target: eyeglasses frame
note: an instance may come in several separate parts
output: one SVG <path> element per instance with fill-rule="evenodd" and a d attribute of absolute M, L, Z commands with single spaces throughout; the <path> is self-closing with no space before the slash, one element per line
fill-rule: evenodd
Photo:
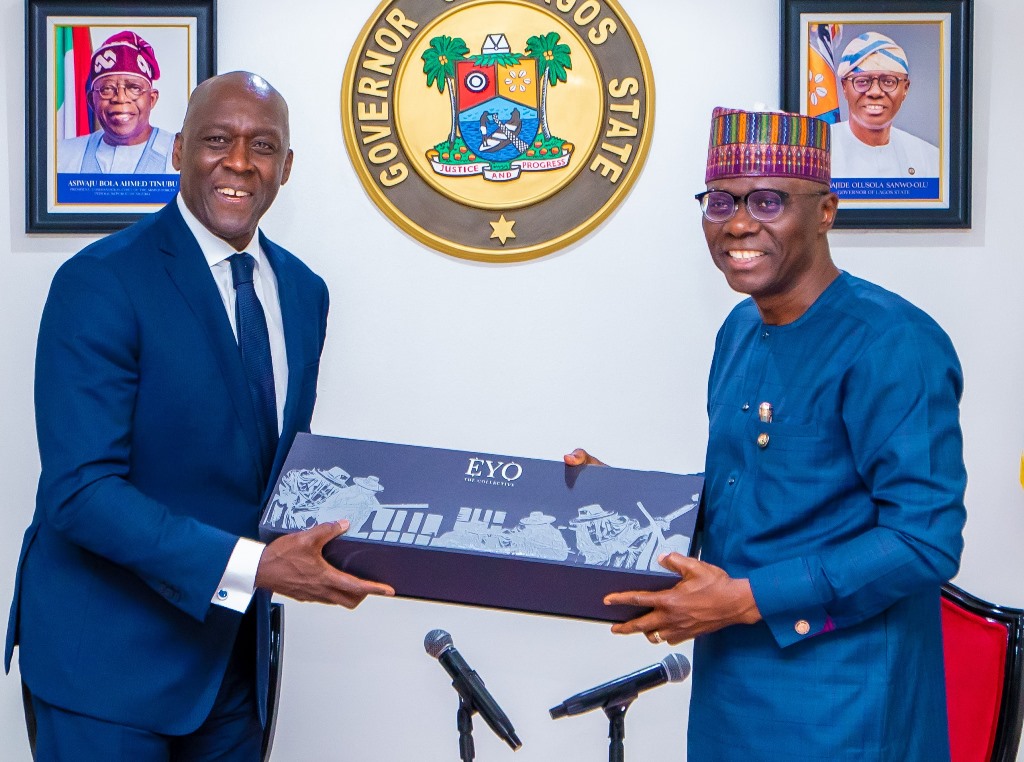
<path fill-rule="evenodd" d="M 870 75 L 862 74 L 850 74 L 842 78 L 842 82 L 849 82 L 852 88 L 857 92 L 861 94 L 865 94 L 870 91 L 874 83 L 877 82 L 879 88 L 883 93 L 888 94 L 894 93 L 902 83 L 909 82 L 909 77 L 902 76 L 895 74 Z M 891 77 L 896 80 L 896 84 L 890 89 L 885 88 L 881 80 L 883 76 L 886 77 Z M 858 89 L 853 81 L 859 78 L 869 79 L 867 87 L 863 90 Z"/>
<path fill-rule="evenodd" d="M 127 100 L 131 102 L 135 102 L 147 94 L 154 91 L 154 88 L 150 87 L 141 91 L 137 97 L 132 98 L 128 89 L 129 85 L 119 83 L 118 85 L 109 84 L 105 84 L 98 87 L 94 87 L 90 88 L 89 92 L 101 100 L 108 101 L 114 100 L 119 93 L 123 91 Z M 115 92 L 109 98 L 102 95 L 100 90 L 106 87 L 115 88 Z"/>
<path fill-rule="evenodd" d="M 828 196 L 832 191 L 826 190 L 812 192 L 792 193 L 772 188 L 756 188 L 741 196 L 737 196 L 727 191 L 717 188 L 712 188 L 697 194 L 693 197 L 699 202 L 704 219 L 713 224 L 723 224 L 734 218 L 739 208 L 741 202 L 751 218 L 760 223 L 769 223 L 777 221 L 784 215 L 788 207 L 788 201 L 791 197 L 802 196 Z M 749 204 L 749 198 L 753 193 L 768 191 L 776 194 L 780 197 L 782 209 L 777 216 L 767 219 L 762 219 L 753 212 Z M 733 198 L 733 209 L 729 216 L 721 220 L 715 220 L 708 217 L 705 199 L 712 193 L 723 193 Z"/>

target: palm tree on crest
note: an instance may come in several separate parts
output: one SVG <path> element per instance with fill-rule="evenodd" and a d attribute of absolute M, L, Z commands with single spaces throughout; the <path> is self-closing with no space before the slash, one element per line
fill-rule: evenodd
<path fill-rule="evenodd" d="M 532 36 L 527 40 L 526 53 L 537 60 L 538 75 L 542 83 L 540 110 L 541 126 L 544 137 L 549 141 L 552 137 L 548 122 L 546 105 L 547 99 L 548 85 L 555 86 L 560 82 L 567 82 L 567 70 L 571 70 L 571 48 L 567 45 L 559 42 L 560 35 L 554 31 L 541 36 Z"/>
<path fill-rule="evenodd" d="M 449 148 L 454 147 L 457 131 L 457 113 L 455 75 L 456 71 L 456 61 L 464 59 L 469 53 L 468 47 L 463 39 L 443 35 L 431 39 L 429 48 L 420 56 L 424 62 L 423 71 L 427 78 L 427 86 L 436 85 L 439 92 L 444 93 L 447 86 L 451 110 L 451 126 L 449 138 Z"/>

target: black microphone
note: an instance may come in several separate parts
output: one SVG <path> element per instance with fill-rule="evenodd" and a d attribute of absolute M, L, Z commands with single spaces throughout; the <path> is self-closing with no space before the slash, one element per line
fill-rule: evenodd
<path fill-rule="evenodd" d="M 453 686 L 470 709 L 479 713 L 494 732 L 514 750 L 522 746 L 509 719 L 488 691 L 479 675 L 471 669 L 454 646 L 450 634 L 442 629 L 436 629 L 429 632 L 424 638 L 424 647 L 428 654 L 439 661 L 453 680 Z"/>
<path fill-rule="evenodd" d="M 684 680 L 689 676 L 691 669 L 690 663 L 682 654 L 671 653 L 660 662 L 574 695 L 549 711 L 552 719 L 576 715 L 624 701 L 635 699 L 639 692 L 658 686 L 666 682 L 678 682 Z"/>

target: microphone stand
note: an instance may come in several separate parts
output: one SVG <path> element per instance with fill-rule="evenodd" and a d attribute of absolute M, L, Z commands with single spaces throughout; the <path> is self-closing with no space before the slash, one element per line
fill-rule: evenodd
<path fill-rule="evenodd" d="M 459 733 L 460 762 L 473 762 L 475 755 L 475 751 L 474 742 L 472 734 L 473 727 L 472 716 L 475 710 L 470 703 L 467 703 L 460 694 L 459 705 L 457 713 L 457 726 Z"/>
<path fill-rule="evenodd" d="M 604 706 L 603 710 L 609 720 L 609 762 L 624 762 L 625 714 L 631 704 L 638 694 L 633 694 L 617 700 Z"/>

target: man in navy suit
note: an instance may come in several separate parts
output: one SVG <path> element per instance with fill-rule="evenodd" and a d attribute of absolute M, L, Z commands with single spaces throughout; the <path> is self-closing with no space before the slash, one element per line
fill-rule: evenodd
<path fill-rule="evenodd" d="M 281 538 L 266 546 L 255 541 L 261 507 L 296 432 L 309 430 L 328 309 L 325 283 L 294 256 L 265 238 L 257 226 L 292 169 L 287 107 L 281 95 L 258 76 L 237 71 L 203 82 L 193 94 L 173 149 L 173 164 L 180 172 L 180 195 L 159 212 L 82 250 L 56 272 L 42 318 L 37 352 L 36 415 L 42 468 L 35 515 L 23 545 L 8 632 L 5 667 L 19 643 L 21 675 L 32 695 L 38 723 L 37 758 L 47 760 L 258 759 L 267 698 L 270 593 L 355 608 L 368 594 L 394 594 L 390 587 L 343 574 L 323 561 L 322 545 L 348 528 L 343 521 Z M 240 348 L 238 307 L 255 292 L 266 326 L 262 347 L 270 403 L 260 407 L 248 363 Z M 236 293 L 230 258 L 240 251 L 251 255 L 248 294 Z"/>

